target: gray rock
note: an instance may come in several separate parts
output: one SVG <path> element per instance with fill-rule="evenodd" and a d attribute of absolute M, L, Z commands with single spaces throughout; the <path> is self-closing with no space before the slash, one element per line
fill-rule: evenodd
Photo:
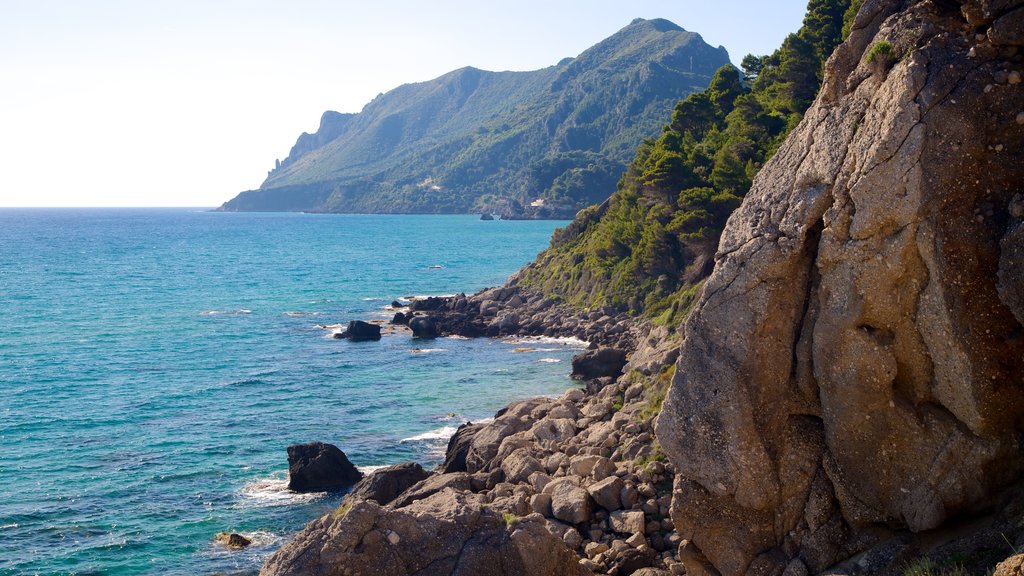
<path fill-rule="evenodd" d="M 633 534 L 635 533 L 644 534 L 645 528 L 645 517 L 643 511 L 630 511 L 621 510 L 610 513 L 609 517 L 609 527 L 615 532 L 622 534 Z"/>

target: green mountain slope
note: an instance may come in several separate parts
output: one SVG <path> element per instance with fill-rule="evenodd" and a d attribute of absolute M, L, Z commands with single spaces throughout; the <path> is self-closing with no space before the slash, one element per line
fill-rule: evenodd
<path fill-rule="evenodd" d="M 639 148 L 615 192 L 606 202 L 583 210 L 568 227 L 555 232 L 551 246 L 518 275 L 520 285 L 550 294 L 580 307 L 608 306 L 658 318 L 665 324 L 678 325 L 712 266 L 718 241 L 726 221 L 751 186 L 752 179 L 802 117 L 820 88 L 825 60 L 840 42 L 844 20 L 855 15 L 849 0 L 810 0 L 801 30 L 787 37 L 780 48 L 768 56 L 749 55 L 743 59 L 743 75 L 729 64 L 718 70 L 708 88 L 679 102 L 658 138 L 647 139 Z"/>
<path fill-rule="evenodd" d="M 352 212 L 453 213 L 485 210 L 518 216 L 571 217 L 577 210 L 608 197 L 642 139 L 657 134 L 664 117 L 682 97 L 706 87 L 716 69 L 729 62 L 725 48 L 711 48 L 698 36 L 666 20 L 638 20 L 573 59 L 567 59 L 554 66 L 532 72 L 491 72 L 470 68 L 456 70 L 431 81 L 404 85 L 374 99 L 358 114 L 325 113 L 317 134 L 302 134 L 289 156 L 272 171 L 258 190 L 244 192 L 222 206 L 222 210 L 288 210 Z M 529 209 L 529 202 L 541 197 L 545 207 Z"/>

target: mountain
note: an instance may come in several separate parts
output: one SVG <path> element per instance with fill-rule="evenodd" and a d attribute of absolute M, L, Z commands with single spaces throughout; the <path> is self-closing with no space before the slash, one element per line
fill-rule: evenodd
<path fill-rule="evenodd" d="M 582 211 L 571 225 L 555 234 L 551 246 L 519 275 L 522 286 L 550 294 L 574 305 L 589 308 L 610 307 L 656 318 L 663 325 L 679 325 L 698 291 L 700 282 L 710 273 L 719 239 L 726 220 L 750 189 L 752 180 L 802 118 L 820 87 L 825 61 L 840 41 L 844 19 L 849 23 L 855 13 L 848 0 L 811 0 L 801 29 L 789 35 L 773 54 L 762 56 L 747 55 L 743 60 L 743 76 L 730 64 L 719 69 L 706 90 L 692 94 L 677 104 L 657 138 L 643 142 L 609 201 Z"/>
<path fill-rule="evenodd" d="M 726 49 L 709 47 L 699 36 L 665 20 L 638 20 L 578 56 L 544 69 L 527 72 L 490 72 L 469 67 L 456 70 L 430 81 L 404 85 L 374 99 L 357 114 L 324 113 L 317 133 L 301 135 L 287 158 L 278 164 L 259 189 L 243 192 L 219 208 L 226 211 L 307 211 L 395 213 L 458 213 L 484 211 L 532 217 L 571 217 L 579 209 L 607 198 L 642 139 L 657 135 L 663 119 L 680 99 L 707 86 L 716 70 L 730 61 Z M 528 207 L 539 198 L 544 206 Z"/>

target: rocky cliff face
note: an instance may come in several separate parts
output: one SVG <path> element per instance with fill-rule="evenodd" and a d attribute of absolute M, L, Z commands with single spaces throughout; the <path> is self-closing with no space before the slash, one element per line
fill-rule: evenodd
<path fill-rule="evenodd" d="M 1019 441 L 1024 424 L 1024 334 L 1021 305 L 1024 168 L 1023 3 L 1019 0 L 943 1 L 868 0 L 862 8 L 849 37 L 828 62 L 823 90 L 800 126 L 758 176 L 743 204 L 730 218 L 719 247 L 715 268 L 688 322 L 676 374 L 655 431 L 676 470 L 672 517 L 679 535 L 689 540 L 681 552 L 689 574 L 816 573 L 882 539 L 891 530 L 925 531 L 992 506 L 999 491 L 1021 475 L 1024 458 Z"/>

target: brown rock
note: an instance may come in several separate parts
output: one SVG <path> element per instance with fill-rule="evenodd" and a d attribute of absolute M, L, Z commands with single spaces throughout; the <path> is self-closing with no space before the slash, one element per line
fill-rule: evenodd
<path fill-rule="evenodd" d="M 550 493 L 552 500 L 551 504 L 553 516 L 570 524 L 579 524 L 589 519 L 592 509 L 592 501 L 587 491 L 577 485 L 572 480 L 554 480 L 545 491 Z"/>
<path fill-rule="evenodd" d="M 1016 554 L 999 563 L 994 569 L 993 576 L 1024 576 L 1024 554 Z"/>
<path fill-rule="evenodd" d="M 434 494 L 446 489 L 461 491 L 469 491 L 471 484 L 469 475 L 463 472 L 435 474 L 415 484 L 402 493 L 393 501 L 392 506 L 398 508 L 407 506 L 418 500 L 426 499 Z"/>
<path fill-rule="evenodd" d="M 618 510 L 621 506 L 621 500 L 620 495 L 624 487 L 623 481 L 616 476 L 610 476 L 587 487 L 588 492 L 597 504 L 610 511 Z"/>
<path fill-rule="evenodd" d="M 372 502 L 356 501 L 346 512 L 327 515 L 311 523 L 290 543 L 281 548 L 267 560 L 260 574 L 266 576 L 347 574 L 353 576 L 393 574 L 508 576 L 526 574 L 562 574 L 582 576 L 588 573 L 578 564 L 578 557 L 545 528 L 544 520 L 538 515 L 530 515 L 508 525 L 496 512 L 484 508 L 478 496 L 445 490 L 400 510 L 383 508 Z"/>
<path fill-rule="evenodd" d="M 525 482 L 532 474 L 543 471 L 543 467 L 530 453 L 529 448 L 520 448 L 515 450 L 502 460 L 501 467 L 508 482 L 515 483 Z"/>
<path fill-rule="evenodd" d="M 634 533 L 644 534 L 645 528 L 645 517 L 642 511 L 620 511 L 612 512 L 609 516 L 609 525 L 612 530 L 618 533 L 625 534 L 636 534 Z"/>
<path fill-rule="evenodd" d="M 474 435 L 486 425 L 482 424 L 475 424 L 467 422 L 467 423 L 460 425 L 454 435 L 450 438 L 447 446 L 445 460 L 439 469 L 442 473 L 455 472 L 467 472 L 466 458 L 471 446 Z"/>
<path fill-rule="evenodd" d="M 215 540 L 231 548 L 240 549 L 247 547 L 252 543 L 251 540 L 237 533 L 228 533 L 222 532 L 215 535 Z"/>
<path fill-rule="evenodd" d="M 829 61 L 821 94 L 792 135 L 759 174 L 740 208 L 730 217 L 719 246 L 715 269 L 688 319 L 676 373 L 657 423 L 657 438 L 677 470 L 673 516 L 678 533 L 688 536 L 693 554 L 728 576 L 777 562 L 761 555 L 784 546 L 822 562 L 852 553 L 843 546 L 873 524 L 921 531 L 939 527 L 951 516 L 973 513 L 995 504 L 994 495 L 1020 475 L 1024 462 L 1019 442 L 1024 406 L 1024 340 L 1009 298 L 997 288 L 1000 270 L 1017 275 L 1001 258 L 1009 201 L 1024 180 L 1024 131 L 1014 122 L 1022 97 L 984 88 L 997 72 L 1012 66 L 997 50 L 973 49 L 975 32 L 934 3 L 884 0 L 865 4 L 851 35 Z M 921 34 L 913 48 L 887 71 L 872 74 L 864 54 L 874 42 L 897 40 L 913 29 Z M 1003 18 L 1023 3 L 1013 0 L 996 9 L 986 2 L 962 3 L 978 22 Z M 805 507 L 816 477 L 835 502 L 835 523 L 816 503 Z M 795 531 L 806 515 L 824 523 L 816 530 Z M 701 562 L 685 560 L 688 572 L 701 570 Z"/>
<path fill-rule="evenodd" d="M 379 504 L 384 505 L 391 502 L 407 489 L 430 476 L 418 463 L 403 463 L 379 469 L 366 476 L 355 485 L 348 497 L 375 501 Z"/>

